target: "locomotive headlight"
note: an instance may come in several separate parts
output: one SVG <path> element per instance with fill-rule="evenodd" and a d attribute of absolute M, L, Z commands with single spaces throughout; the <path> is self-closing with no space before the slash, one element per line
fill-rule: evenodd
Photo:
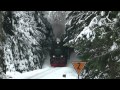
<path fill-rule="evenodd" d="M 63 55 L 60 56 L 63 57 Z"/>
<path fill-rule="evenodd" d="M 55 55 L 53 55 L 53 58 L 55 58 Z"/>

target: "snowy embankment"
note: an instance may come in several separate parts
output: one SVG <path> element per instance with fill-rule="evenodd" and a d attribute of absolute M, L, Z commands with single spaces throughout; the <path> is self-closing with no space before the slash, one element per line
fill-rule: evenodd
<path fill-rule="evenodd" d="M 75 53 L 73 53 L 70 58 L 70 61 L 69 59 L 66 67 L 51 67 L 50 64 L 50 59 L 49 55 L 45 61 L 44 66 L 43 64 L 43 69 L 36 70 L 28 72 L 22 73 L 23 74 L 19 73 L 14 72 L 16 73 L 7 72 L 7 75 L 9 75 L 13 77 L 12 79 L 77 79 L 78 78 L 77 74 L 74 69 L 72 65 L 72 61 L 75 60 L 76 60 L 75 55 Z M 65 77 L 62 76 L 66 75 L 65 76 Z"/>

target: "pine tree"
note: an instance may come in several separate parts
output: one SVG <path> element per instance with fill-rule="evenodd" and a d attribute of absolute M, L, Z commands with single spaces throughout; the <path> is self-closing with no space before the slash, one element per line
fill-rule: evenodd
<path fill-rule="evenodd" d="M 4 17 L 3 26 L 5 33 L 10 35 L 14 35 L 13 31 L 11 30 L 13 30 L 12 23 L 12 11 L 4 11 L 3 13 Z"/>
<path fill-rule="evenodd" d="M 4 12 L 0 11 L 0 79 L 5 79 L 6 77 L 5 72 L 6 74 L 6 69 L 4 61 L 5 61 L 3 57 L 4 57 L 4 52 L 3 48 L 5 40 L 5 38 L 2 26 L 2 23 L 3 19 L 2 21 L 3 13 Z"/>
<path fill-rule="evenodd" d="M 120 78 L 120 70 L 119 55 L 120 57 L 119 50 L 119 39 L 120 33 L 119 35 L 120 26 L 119 28 L 120 22 L 119 24 L 120 16 L 120 12 L 116 11 L 71 11 L 68 15 L 67 19 L 68 21 L 66 25 L 66 30 L 68 33 L 67 38 L 69 34 L 68 45 L 74 47 L 75 50 L 78 54 L 82 60 L 87 62 L 84 72 L 82 74 L 84 79 L 85 78 Z"/>
<path fill-rule="evenodd" d="M 41 12 L 39 11 L 12 11 L 10 12 L 12 16 L 13 17 L 4 16 L 4 19 L 9 18 L 10 21 L 11 19 L 11 23 L 5 22 L 3 23 L 8 26 L 8 27 L 5 27 L 4 26 L 5 31 L 8 29 L 14 33 L 14 35 L 9 34 L 9 31 L 7 34 L 7 31 L 6 33 L 7 37 L 4 48 L 5 58 L 6 63 L 7 67 L 7 71 L 13 71 L 24 72 L 37 69 L 42 68 L 42 66 L 44 62 L 45 58 L 47 54 L 46 53 L 49 48 L 49 44 L 51 36 L 50 38 L 49 34 L 51 33 L 52 29 L 50 26 L 50 25 L 47 20 L 43 17 Z M 49 25 L 49 28 L 46 27 Z M 11 28 L 7 28 L 10 27 L 12 27 Z M 9 13 L 8 11 L 7 13 Z"/>

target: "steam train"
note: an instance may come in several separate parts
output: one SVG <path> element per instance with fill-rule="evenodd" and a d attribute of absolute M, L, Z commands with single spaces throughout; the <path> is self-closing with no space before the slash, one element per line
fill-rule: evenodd
<path fill-rule="evenodd" d="M 68 48 L 64 46 L 63 47 L 63 43 L 58 41 L 56 43 L 55 41 L 53 45 L 52 46 L 50 56 L 50 63 L 52 67 L 63 67 L 67 65 L 67 60 L 69 56 L 68 53 Z"/>

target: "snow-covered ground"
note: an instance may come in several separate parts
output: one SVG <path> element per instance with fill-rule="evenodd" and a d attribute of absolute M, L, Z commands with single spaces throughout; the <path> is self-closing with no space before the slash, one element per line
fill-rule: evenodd
<path fill-rule="evenodd" d="M 73 67 L 72 62 L 73 60 L 77 60 L 75 55 L 77 54 L 73 53 L 70 58 L 70 61 L 69 59 L 66 67 L 51 67 L 50 64 L 50 59 L 49 55 L 45 61 L 44 66 L 43 64 L 43 69 L 36 70 L 28 72 L 22 73 L 23 74 L 19 73 L 15 73 L 17 72 L 11 73 L 13 72 L 7 72 L 7 75 L 14 77 L 11 79 L 77 79 L 78 77 L 77 73 L 76 72 Z M 66 75 L 66 77 L 63 77 L 63 75 Z"/>

